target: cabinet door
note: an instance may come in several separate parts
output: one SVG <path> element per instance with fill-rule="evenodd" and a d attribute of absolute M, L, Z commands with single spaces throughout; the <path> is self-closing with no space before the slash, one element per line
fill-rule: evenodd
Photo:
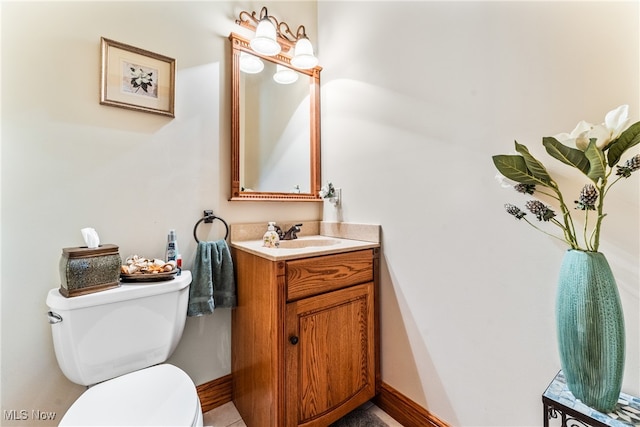
<path fill-rule="evenodd" d="M 287 304 L 286 313 L 286 340 L 285 344 L 286 366 L 285 377 L 286 391 L 286 426 L 326 426 L 373 397 L 375 393 L 374 284 L 371 282 L 300 300 Z"/>

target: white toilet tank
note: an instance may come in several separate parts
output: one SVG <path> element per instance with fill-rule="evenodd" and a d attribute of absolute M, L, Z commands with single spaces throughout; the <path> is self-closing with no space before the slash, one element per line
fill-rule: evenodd
<path fill-rule="evenodd" d="M 181 275 L 169 281 L 153 282 L 142 282 L 138 284 L 123 283 L 120 287 L 108 290 L 70 298 L 63 297 L 56 288 L 49 291 L 46 302 L 50 310 L 49 314 L 56 357 L 59 365 L 66 377 L 72 382 L 83 385 L 92 385 L 134 371 L 166 361 L 175 349 L 182 335 L 185 323 L 191 275 L 189 271 L 183 271 Z"/>

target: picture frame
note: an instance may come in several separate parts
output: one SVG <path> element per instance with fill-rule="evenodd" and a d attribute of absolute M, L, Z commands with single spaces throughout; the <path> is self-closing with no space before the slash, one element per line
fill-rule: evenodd
<path fill-rule="evenodd" d="M 175 87 L 175 59 L 102 37 L 101 38 L 100 104 L 174 117 Z"/>

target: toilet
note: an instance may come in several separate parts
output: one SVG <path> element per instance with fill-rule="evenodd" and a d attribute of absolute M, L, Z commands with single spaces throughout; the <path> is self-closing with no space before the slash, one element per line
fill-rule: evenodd
<path fill-rule="evenodd" d="M 131 283 L 123 283 L 120 287 L 70 298 L 63 297 L 57 288 L 50 290 L 46 299 L 56 358 L 63 373 L 72 382 L 90 387 L 75 401 L 60 421 L 61 426 L 203 426 L 203 416 L 195 385 L 187 374 L 175 366 L 164 363 L 174 351 L 182 335 L 185 323 L 191 276 L 190 271 L 183 271 L 181 275 L 167 281 Z"/>

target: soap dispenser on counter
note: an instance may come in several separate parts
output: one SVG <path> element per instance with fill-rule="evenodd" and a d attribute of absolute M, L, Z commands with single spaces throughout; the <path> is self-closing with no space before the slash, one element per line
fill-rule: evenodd
<path fill-rule="evenodd" d="M 272 248 L 277 248 L 279 244 L 279 238 L 278 234 L 275 229 L 275 222 L 269 222 L 267 230 L 263 236 L 263 247 Z"/>

